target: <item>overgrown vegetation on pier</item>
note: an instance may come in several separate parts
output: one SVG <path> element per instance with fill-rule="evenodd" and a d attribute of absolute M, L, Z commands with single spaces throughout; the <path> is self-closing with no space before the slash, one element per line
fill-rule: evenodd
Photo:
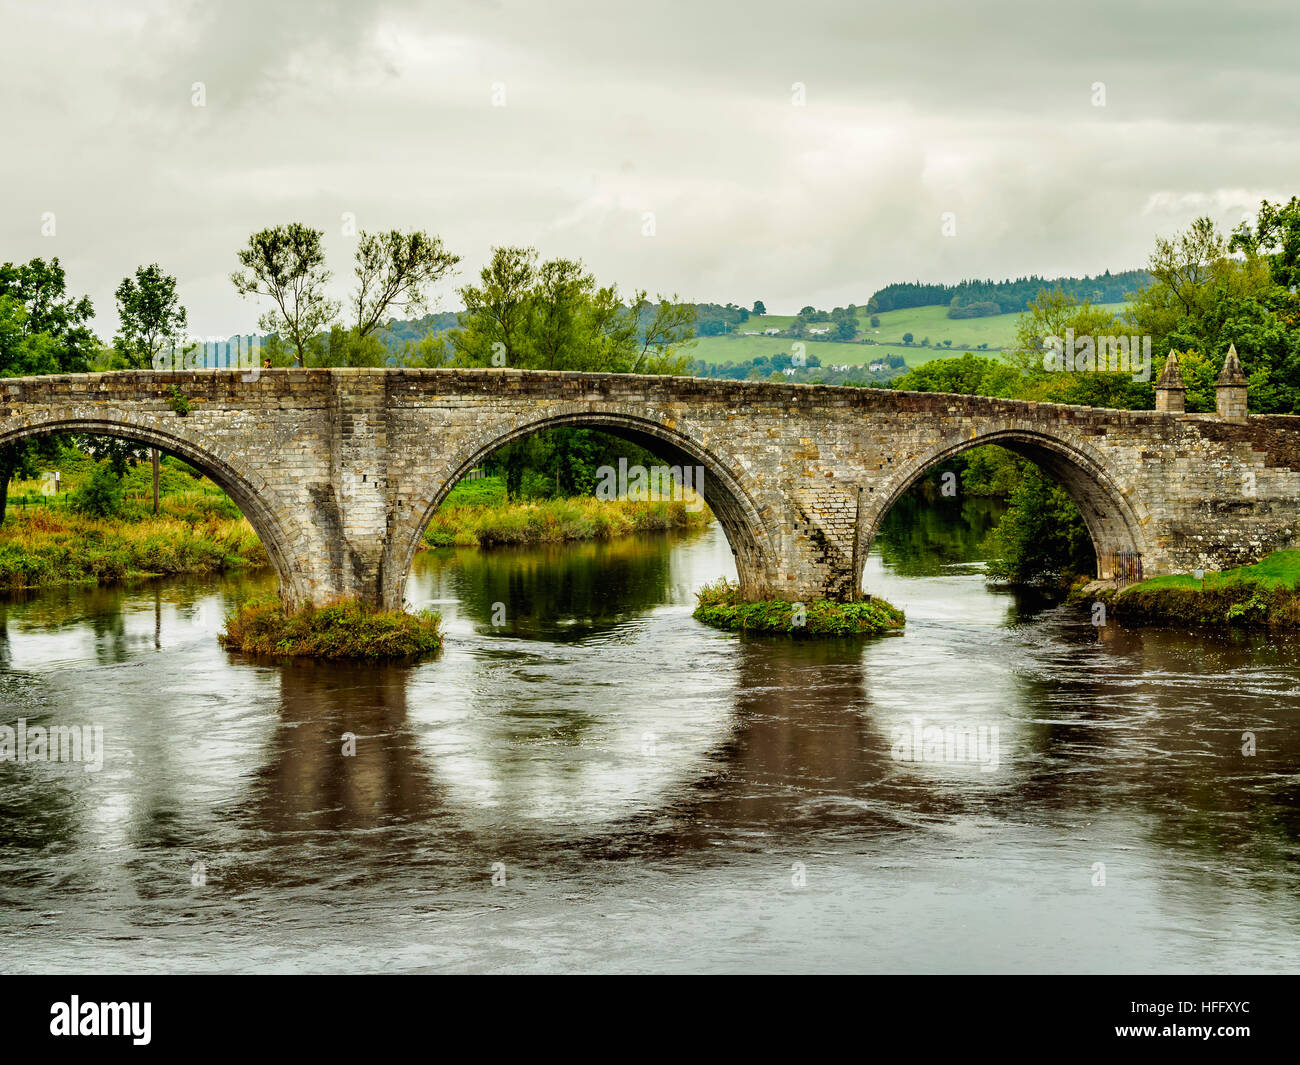
<path fill-rule="evenodd" d="M 780 635 L 796 637 L 875 635 L 903 628 L 904 613 L 882 599 L 874 598 L 852 603 L 837 603 L 824 600 L 803 604 L 779 600 L 748 602 L 742 598 L 738 584 L 723 578 L 697 591 L 697 607 L 693 616 L 698 620 L 714 627 L 743 633 Z"/>
<path fill-rule="evenodd" d="M 322 607 L 307 606 L 287 613 L 278 598 L 248 602 L 227 618 L 225 632 L 218 639 L 227 651 L 259 655 L 368 660 L 413 659 L 437 652 L 442 647 L 441 616 L 434 612 L 412 613 L 372 609 L 356 601 L 346 600 Z"/>

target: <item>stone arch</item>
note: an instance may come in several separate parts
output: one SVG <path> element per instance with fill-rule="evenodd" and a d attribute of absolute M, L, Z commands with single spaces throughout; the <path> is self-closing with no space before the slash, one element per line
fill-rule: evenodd
<path fill-rule="evenodd" d="M 52 433 L 80 433 L 114 437 L 151 447 L 176 456 L 198 469 L 226 492 L 254 528 L 280 581 L 281 595 L 289 605 L 309 601 L 310 595 L 300 571 L 293 561 L 292 539 L 279 521 L 264 488 L 258 488 L 232 460 L 220 454 L 216 448 L 184 435 L 160 429 L 152 420 L 126 414 L 115 418 L 106 412 L 97 418 L 54 416 L 29 420 L 22 425 L 0 430 L 0 445 Z"/>
<path fill-rule="evenodd" d="M 451 457 L 430 490 L 418 496 L 429 501 L 423 509 L 409 508 L 412 516 L 404 520 L 389 541 L 384 566 L 384 603 L 393 610 L 402 607 L 405 580 L 420 545 L 423 532 L 450 490 L 466 473 L 502 447 L 545 430 L 565 426 L 602 430 L 651 451 L 672 464 L 704 466 L 704 498 L 722 527 L 732 550 L 742 592 L 751 599 L 771 594 L 771 576 L 777 556 L 770 532 L 745 475 L 723 459 L 708 444 L 655 420 L 622 412 L 581 409 L 559 413 L 489 432 Z"/>
<path fill-rule="evenodd" d="M 995 444 L 1033 462 L 1066 490 L 1080 511 L 1097 555 L 1097 578 L 1129 582 L 1143 579 L 1143 561 L 1149 550 L 1143 531 L 1150 518 L 1145 509 L 1109 475 L 1103 460 L 1085 445 L 1042 432 L 1015 427 L 1000 427 L 946 443 L 927 456 L 900 469 L 878 496 L 861 528 L 858 558 L 864 560 L 886 514 L 898 499 L 936 465 L 975 447 Z"/>

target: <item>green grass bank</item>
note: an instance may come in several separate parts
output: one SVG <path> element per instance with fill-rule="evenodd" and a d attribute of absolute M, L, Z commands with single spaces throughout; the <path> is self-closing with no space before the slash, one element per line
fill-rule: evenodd
<path fill-rule="evenodd" d="M 1300 549 L 1273 552 L 1258 563 L 1218 572 L 1206 572 L 1202 581 L 1190 575 L 1160 576 L 1117 591 L 1106 588 L 1086 598 L 1104 603 L 1120 621 L 1138 624 L 1189 625 L 1213 627 L 1300 628 Z"/>

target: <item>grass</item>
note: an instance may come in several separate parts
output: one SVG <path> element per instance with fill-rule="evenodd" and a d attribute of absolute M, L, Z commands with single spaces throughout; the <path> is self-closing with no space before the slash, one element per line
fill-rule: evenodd
<path fill-rule="evenodd" d="M 1257 563 L 1224 571 L 1206 572 L 1203 581 L 1189 575 L 1159 576 L 1129 587 L 1126 591 L 1169 589 L 1216 590 L 1252 583 L 1268 588 L 1282 588 L 1294 590 L 1300 578 L 1300 549 L 1273 552 Z"/>
<path fill-rule="evenodd" d="M 870 599 L 853 603 L 837 603 L 821 600 L 804 605 L 780 600 L 748 602 L 741 597 L 739 585 L 724 578 L 697 591 L 697 606 L 693 616 L 698 620 L 713 627 L 750 634 L 784 635 L 794 638 L 875 635 L 902 628 L 905 621 L 904 613 L 881 599 Z"/>
<path fill-rule="evenodd" d="M 352 599 L 321 607 L 308 606 L 287 614 L 279 599 L 249 602 L 229 615 L 219 641 L 227 651 L 261 655 L 370 660 L 413 659 L 437 652 L 442 645 L 439 614 L 427 611 L 416 614 L 371 609 Z"/>
<path fill-rule="evenodd" d="M 1110 605 L 1119 618 L 1140 623 L 1173 623 L 1218 627 L 1236 625 L 1271 628 L 1300 628 L 1300 549 L 1272 552 L 1258 563 L 1218 572 L 1207 572 L 1203 581 L 1188 575 L 1161 576 L 1130 586 L 1119 591 L 1105 590 L 1094 597 Z"/>
<path fill-rule="evenodd" d="M 705 527 L 713 518 L 706 506 L 692 513 L 684 502 L 601 501 L 587 496 L 530 502 L 471 504 L 443 503 L 424 532 L 424 542 L 429 547 L 463 546 L 479 547 L 588 540 L 603 540 L 642 532 Z"/>
<path fill-rule="evenodd" d="M 129 523 L 84 518 L 66 510 L 33 507 L 10 518 L 0 531 L 0 586 L 16 589 L 68 583 L 108 583 L 133 578 L 171 574 L 205 574 L 269 564 L 257 535 L 245 519 L 210 516 L 192 523 L 172 515 Z"/>
<path fill-rule="evenodd" d="M 164 457 L 160 472 L 160 514 L 152 514 L 152 470 L 147 461 L 130 468 L 121 483 L 123 499 L 117 513 L 104 519 L 79 515 L 69 504 L 94 471 L 96 463 L 90 456 L 69 449 L 48 464 L 62 473 L 58 494 L 48 495 L 49 476 L 11 482 L 6 519 L 0 530 L 0 587 L 19 589 L 70 583 L 111 583 L 129 579 L 176 574 L 208 574 L 269 565 L 267 556 L 255 532 L 231 499 L 216 485 L 173 457 Z"/>
<path fill-rule="evenodd" d="M 803 340 L 808 355 L 817 355 L 822 364 L 869 363 L 893 354 L 902 354 L 910 367 L 970 350 L 978 354 L 993 352 L 1013 343 L 1020 314 L 1016 312 L 982 318 L 948 319 L 946 305 L 933 305 L 879 313 L 880 325 L 872 328 L 869 315 L 859 314 L 859 328 L 862 335 L 877 341 L 874 345 L 839 343 L 810 339 Z M 753 316 L 738 327 L 738 332 L 722 336 L 700 338 L 690 350 L 693 358 L 708 362 L 744 362 L 759 356 L 790 352 L 791 339 L 778 337 L 744 336 L 743 332 L 773 328 L 789 328 L 795 316 L 767 315 L 762 317 Z M 1100 305 L 1117 313 L 1125 303 Z M 902 338 L 908 332 L 913 333 L 914 343 L 906 346 Z M 921 347 L 921 341 L 928 336 L 931 346 Z M 943 346 L 943 340 L 952 340 L 950 349 Z M 815 327 L 822 328 L 830 323 L 817 323 Z M 987 344 L 982 353 L 979 344 Z"/>

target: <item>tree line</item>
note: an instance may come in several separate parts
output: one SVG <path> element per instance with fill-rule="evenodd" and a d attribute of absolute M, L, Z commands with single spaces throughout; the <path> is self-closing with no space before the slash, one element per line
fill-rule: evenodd
<path fill-rule="evenodd" d="M 1108 271 L 1096 276 L 1064 277 L 1049 280 L 1036 275 L 1002 281 L 969 279 L 951 285 L 916 281 L 886 285 L 874 293 L 867 306 L 871 312 L 881 312 L 923 306 L 947 305 L 949 318 L 975 317 L 992 314 L 1023 312 L 1045 290 L 1058 290 L 1077 300 L 1095 303 L 1115 303 L 1124 301 L 1150 280 L 1147 270 L 1136 269 L 1112 273 Z"/>

